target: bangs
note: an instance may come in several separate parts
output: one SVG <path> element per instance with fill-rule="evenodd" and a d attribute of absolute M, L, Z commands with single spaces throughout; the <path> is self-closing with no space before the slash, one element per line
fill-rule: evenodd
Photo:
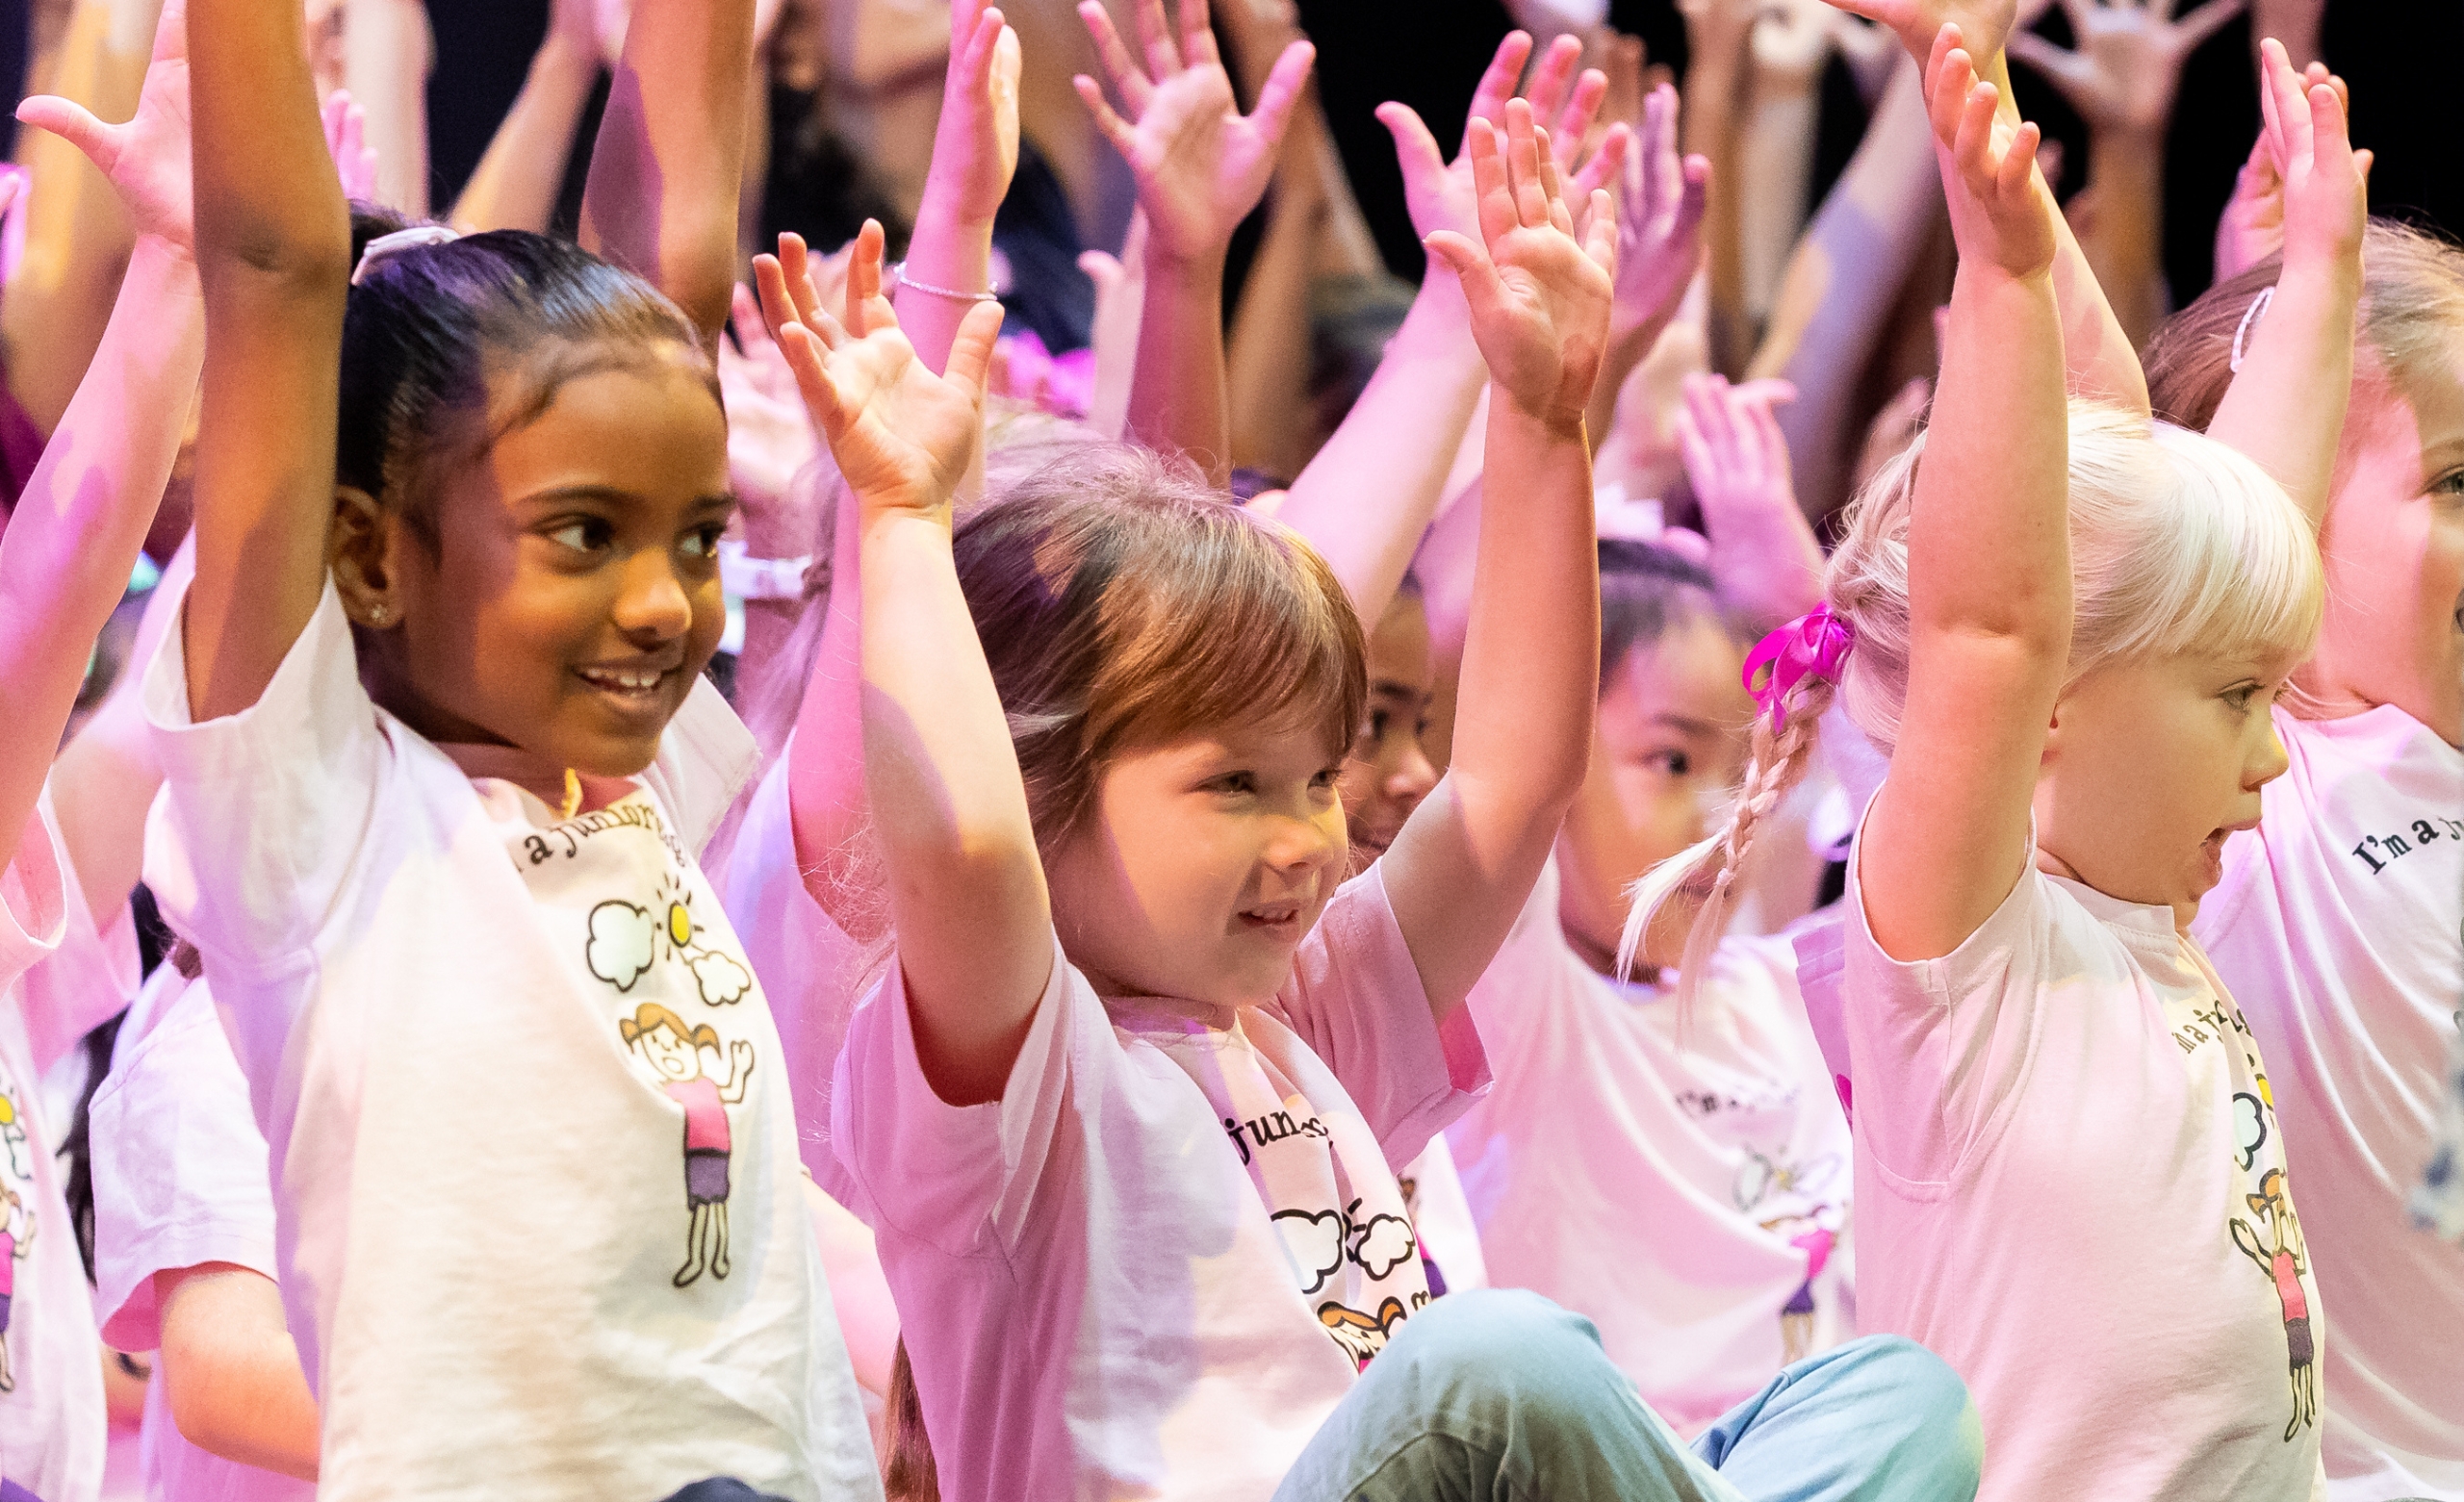
<path fill-rule="evenodd" d="M 2209 653 L 2227 658 L 2297 662 L 2310 654 L 2323 612 L 2324 583 L 2315 534 L 2307 518 L 2273 479 L 2246 456 L 2202 435 L 2160 421 L 2152 424 L 2139 524 L 2115 527 L 2109 533 L 2137 554 L 2123 583 L 2103 603 L 2114 617 L 2100 632 L 2102 654 L 2123 657 Z"/>
<path fill-rule="evenodd" d="M 1227 501 L 1214 501 L 1171 546 L 1116 560 L 1099 607 L 1103 634 L 1113 647 L 1103 675 L 1115 693 L 1095 696 L 1110 712 L 1091 717 L 1088 751 L 1098 760 L 1219 726 L 1287 726 L 1314 730 L 1331 760 L 1341 758 L 1355 737 L 1368 708 L 1363 627 L 1329 567 L 1296 532 Z"/>

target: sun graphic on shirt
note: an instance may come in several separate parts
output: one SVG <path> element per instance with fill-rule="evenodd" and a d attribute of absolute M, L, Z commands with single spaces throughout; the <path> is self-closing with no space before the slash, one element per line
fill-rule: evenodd
<path fill-rule="evenodd" d="M 666 926 L 670 942 L 680 950 L 691 944 L 694 927 L 688 902 L 670 899 L 667 907 Z"/>

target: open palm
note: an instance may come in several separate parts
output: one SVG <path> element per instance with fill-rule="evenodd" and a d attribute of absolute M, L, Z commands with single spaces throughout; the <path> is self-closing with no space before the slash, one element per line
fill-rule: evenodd
<path fill-rule="evenodd" d="M 1949 24 L 1959 25 L 1972 57 L 1989 60 L 2000 52 L 2015 22 L 2016 0 L 1830 0 L 1836 8 L 1888 26 L 1899 36 L 1906 50 L 1920 63 L 1926 60 L 1942 26 Z"/>
<path fill-rule="evenodd" d="M 877 222 L 867 221 L 849 266 L 845 322 L 821 308 L 808 277 L 803 276 L 801 242 L 791 256 L 756 258 L 764 316 L 845 480 L 867 515 L 903 510 L 945 518 L 980 439 L 986 380 L 1001 316 L 997 304 L 980 303 L 969 311 L 952 346 L 946 374 L 937 375 L 916 356 L 882 289 L 882 232 Z"/>
<path fill-rule="evenodd" d="M 28 98 L 18 107 L 17 119 L 62 137 L 90 159 L 121 197 L 137 233 L 155 236 L 187 249 L 194 246 L 192 196 L 190 86 L 184 0 L 166 0 L 137 109 L 128 123 L 108 125 L 73 100 L 48 95 Z"/>
<path fill-rule="evenodd" d="M 1579 424 L 1604 352 L 1614 285 L 1617 223 L 1604 201 L 1592 216 L 1585 238 L 1578 241 L 1554 163 L 1543 154 L 1527 103 L 1516 99 L 1506 107 L 1506 130 L 1475 129 L 1471 143 L 1482 243 L 1450 230 L 1430 235 L 1427 243 L 1460 277 L 1472 314 L 1474 333 L 1496 389 L 1523 410 L 1558 427 Z"/>
<path fill-rule="evenodd" d="M 1280 144 L 1315 55 L 1308 42 L 1295 40 L 1278 58 L 1250 115 L 1242 115 L 1210 29 L 1206 0 L 1183 0 L 1177 39 L 1164 16 L 1162 0 L 1139 0 L 1137 20 L 1147 61 L 1143 68 L 1133 59 L 1098 0 L 1087 0 L 1078 8 L 1129 117 L 1114 110 L 1095 81 L 1081 74 L 1073 82 L 1099 128 L 1131 167 L 1149 224 L 1151 252 L 1189 258 L 1221 250 L 1240 222 L 1264 196 Z"/>

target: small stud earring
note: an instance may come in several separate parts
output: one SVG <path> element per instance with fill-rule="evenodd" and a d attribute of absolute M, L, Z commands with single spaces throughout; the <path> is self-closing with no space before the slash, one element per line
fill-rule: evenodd
<path fill-rule="evenodd" d="M 370 624 L 374 625 L 383 625 L 390 615 L 389 606 L 379 602 L 371 605 L 369 612 Z"/>

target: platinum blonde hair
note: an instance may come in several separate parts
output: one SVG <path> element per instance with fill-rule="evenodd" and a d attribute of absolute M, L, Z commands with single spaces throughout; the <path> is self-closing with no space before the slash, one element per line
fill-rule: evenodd
<path fill-rule="evenodd" d="M 2297 658 L 2307 653 L 2319 628 L 2325 593 L 2315 534 L 2299 508 L 2255 462 L 2202 435 L 2114 407 L 2073 401 L 2068 423 L 2068 511 L 2074 614 L 2066 686 L 2102 667 L 2191 652 Z M 1803 776 L 1814 751 L 1818 721 L 1836 699 L 1848 717 L 1886 757 L 1896 746 L 1908 683 L 1912 637 L 1907 536 L 1923 440 L 1923 435 L 1878 472 L 1852 505 L 1826 576 L 1832 615 L 1847 624 L 1856 641 L 1835 682 L 1810 674 L 1754 726 L 1751 758 L 1730 825 L 1637 881 L 1619 954 L 1620 972 L 1630 972 L 1654 916 L 1675 897 L 1698 902 L 1679 973 L 1679 1000 L 1684 1009 L 1728 924 L 1732 879 L 1752 850 L 1757 826 Z"/>

